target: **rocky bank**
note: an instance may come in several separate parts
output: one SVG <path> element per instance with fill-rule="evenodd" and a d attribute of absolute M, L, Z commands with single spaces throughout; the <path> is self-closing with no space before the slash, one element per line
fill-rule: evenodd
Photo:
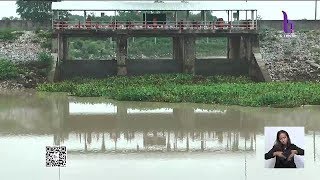
<path fill-rule="evenodd" d="M 260 51 L 264 60 L 272 80 L 275 81 L 305 81 L 307 80 L 320 82 L 320 31 L 313 31 L 297 32 L 290 36 L 286 36 L 281 32 L 273 30 L 268 30 L 260 33 L 259 40 L 260 38 Z M 0 41 L 0 58 L 6 58 L 20 66 L 26 68 L 26 72 L 19 75 L 19 77 L 13 80 L 0 80 L 0 89 L 15 89 L 34 88 L 39 83 L 45 82 L 48 79 L 38 70 L 42 68 L 36 64 L 38 52 L 49 51 L 39 45 L 42 40 L 40 40 L 36 33 L 29 31 L 23 31 L 20 37 L 13 41 Z"/>
<path fill-rule="evenodd" d="M 48 51 L 46 48 L 42 48 L 40 44 L 41 40 L 34 32 L 30 31 L 23 31 L 17 39 L 13 40 L 9 40 L 4 41 L 0 40 L 0 59 L 7 59 L 15 63 L 19 68 L 24 68 L 24 72 L 19 74 L 17 78 L 10 80 L 0 80 L 0 89 L 17 89 L 34 88 L 39 83 L 44 83 L 47 79 L 41 69 L 42 67 L 37 62 L 38 58 L 38 53 L 41 52 Z"/>
<path fill-rule="evenodd" d="M 313 31 L 297 32 L 290 35 L 286 35 L 281 32 L 273 30 L 269 30 L 260 34 L 260 51 L 264 60 L 272 80 L 275 81 L 314 81 L 319 82 L 320 80 L 320 31 Z"/>

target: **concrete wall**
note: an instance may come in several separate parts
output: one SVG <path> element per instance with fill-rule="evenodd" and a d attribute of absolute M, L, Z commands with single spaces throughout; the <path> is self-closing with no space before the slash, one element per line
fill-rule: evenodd
<path fill-rule="evenodd" d="M 103 78 L 109 75 L 116 75 L 117 73 L 117 64 L 115 60 L 68 60 L 70 61 L 65 61 L 60 64 L 59 67 L 59 76 L 58 80 L 62 80 L 69 79 L 75 77 L 79 77 L 83 76 L 87 78 Z"/>
<path fill-rule="evenodd" d="M 33 23 L 35 22 L 24 20 L 0 20 L 0 29 L 5 28 L 9 28 L 21 30 L 35 30 L 39 28 L 44 29 L 51 29 L 51 22 L 47 24 Z"/>
<path fill-rule="evenodd" d="M 55 80 L 63 80 L 83 76 L 89 78 L 104 78 L 111 75 L 117 75 L 117 65 L 115 60 L 69 60 L 61 63 L 58 69 L 59 77 Z M 248 64 L 237 61 L 232 62 L 232 61 L 225 59 L 197 59 L 195 62 L 195 74 L 207 76 L 208 75 L 247 75 L 249 70 Z M 182 65 L 176 61 L 172 59 L 156 59 L 152 60 L 142 59 L 131 59 L 127 61 L 128 75 L 158 74 L 163 73 L 182 73 Z"/>
<path fill-rule="evenodd" d="M 249 66 L 245 63 L 241 63 L 241 61 L 235 60 L 237 61 L 233 61 L 226 59 L 196 59 L 195 64 L 195 74 L 200 75 L 248 75 L 249 70 Z"/>
<path fill-rule="evenodd" d="M 320 20 L 291 20 L 293 21 L 295 26 L 295 30 L 319 30 L 320 28 Z M 278 30 L 282 30 L 283 28 L 283 21 L 281 20 L 260 20 L 262 21 L 258 21 L 258 28 L 261 29 L 270 28 L 274 28 Z"/>
<path fill-rule="evenodd" d="M 126 61 L 127 67 L 127 71 L 128 75 L 137 75 L 150 74 L 169 73 L 181 73 L 182 71 L 182 65 L 180 64 L 176 61 L 172 59 L 155 59 L 151 60 L 143 59 L 130 59 Z"/>
<path fill-rule="evenodd" d="M 253 47 L 252 51 L 252 55 L 253 55 L 250 60 L 249 71 L 249 75 L 254 81 L 263 82 L 270 82 L 272 81 L 270 75 L 264 62 L 262 58 L 262 56 L 260 52 L 260 48 L 258 47 Z"/>

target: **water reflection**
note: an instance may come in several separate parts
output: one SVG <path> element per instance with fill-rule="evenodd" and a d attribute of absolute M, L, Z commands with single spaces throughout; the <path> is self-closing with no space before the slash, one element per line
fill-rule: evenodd
<path fill-rule="evenodd" d="M 28 99 L 18 96 L 1 96 L 0 125 L 0 134 L 5 135 L 12 134 L 16 135 L 25 134 L 52 134 L 54 145 L 67 144 L 70 153 L 119 152 L 142 152 L 155 151 L 168 152 L 201 151 L 205 152 L 228 151 L 245 151 L 254 152 L 256 148 L 256 135 L 262 135 L 264 126 L 276 126 L 280 125 L 297 126 L 305 126 L 308 133 L 316 137 L 316 131 L 320 130 L 320 122 L 316 120 L 320 111 L 314 106 L 302 108 L 286 109 L 256 108 L 230 107 L 222 106 L 187 104 L 138 103 L 130 102 L 115 102 L 104 100 L 106 102 L 96 102 L 90 98 L 69 98 L 65 95 L 54 95 L 40 94 Z M 3 102 L 8 102 L 5 106 Z"/>
<path fill-rule="evenodd" d="M 246 178 L 248 171 L 254 174 L 254 170 L 247 165 L 263 167 L 264 141 L 263 131 L 265 126 L 304 126 L 306 134 L 306 150 L 308 154 L 306 162 L 315 162 L 308 167 L 316 167 L 320 157 L 320 147 L 318 143 L 320 139 L 320 108 L 316 106 L 308 106 L 297 108 L 284 109 L 258 108 L 193 104 L 173 104 L 159 103 L 119 102 L 94 98 L 80 98 L 68 97 L 63 94 L 8 95 L 0 95 L 0 152 L 12 151 L 21 144 L 27 144 L 31 147 L 30 140 L 37 139 L 33 144 L 42 143 L 41 148 L 47 145 L 67 145 L 69 155 L 74 159 L 85 155 L 99 157 L 105 157 L 116 154 L 135 155 L 144 155 L 155 158 L 160 154 L 162 159 L 171 157 L 206 157 L 200 161 L 206 165 L 206 159 L 215 158 L 216 163 L 231 162 L 225 166 L 241 170 L 241 177 Z M 2 159 L 9 161 L 3 155 Z M 36 151 L 30 151 L 31 155 Z M 38 157 L 43 156 L 34 154 Z"/>
<path fill-rule="evenodd" d="M 84 153 L 107 152 L 148 152 L 152 151 L 169 152 L 187 152 L 202 151 L 206 152 L 225 151 L 249 151 L 253 152 L 255 149 L 255 131 L 251 130 L 247 131 L 242 127 L 246 122 L 239 118 L 239 111 L 231 109 L 202 109 L 190 107 L 175 107 L 171 108 L 161 107 L 147 108 L 149 107 L 133 108 L 126 103 L 100 103 L 92 104 L 77 102 L 67 102 L 68 113 L 64 120 L 59 133 L 54 135 L 55 145 L 62 143 L 67 144 L 70 153 L 84 152 Z M 78 146 L 73 142 L 79 142 L 83 144 L 82 148 Z"/>
<path fill-rule="evenodd" d="M 253 133 L 249 138 L 241 138 L 239 133 L 229 132 L 165 132 L 147 131 L 145 132 L 127 132 L 119 133 L 115 132 L 97 133 L 70 133 L 66 142 L 64 139 L 64 144 L 66 144 L 70 153 L 85 153 L 108 152 L 148 152 L 152 151 L 167 152 L 186 152 L 203 151 L 207 152 L 226 151 L 254 151 L 255 143 L 255 138 Z M 74 144 L 74 142 L 82 143 L 82 147 Z"/>

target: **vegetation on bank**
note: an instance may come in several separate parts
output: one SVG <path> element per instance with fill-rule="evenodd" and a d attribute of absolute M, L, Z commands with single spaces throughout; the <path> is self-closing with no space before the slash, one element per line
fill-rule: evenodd
<path fill-rule="evenodd" d="M 50 71 L 52 67 L 53 63 L 53 57 L 47 52 L 43 51 L 38 53 L 37 59 L 36 61 L 15 63 L 7 59 L 0 59 L 0 80 L 11 80 L 16 79 L 20 76 L 18 75 L 29 76 L 29 72 L 34 72 L 36 76 L 41 76 L 46 77 Z"/>
<path fill-rule="evenodd" d="M 290 82 L 282 83 L 278 82 L 264 83 L 255 83 L 246 77 L 215 76 L 207 77 L 197 76 L 182 74 L 168 74 L 166 75 L 149 75 L 130 77 L 108 77 L 102 80 L 86 79 L 77 79 L 56 83 L 46 83 L 38 86 L 36 90 L 51 92 L 66 92 L 73 96 L 92 97 L 104 97 L 121 101 L 140 101 L 163 102 L 188 102 L 201 103 L 231 105 L 252 106 L 292 107 L 308 104 L 311 105 L 320 105 L 320 84 L 311 82 Z"/>
<path fill-rule="evenodd" d="M 34 41 L 32 42 L 36 43 L 40 43 L 40 46 L 45 49 L 51 50 L 52 48 L 52 31 L 37 29 L 35 30 L 36 38 L 32 40 Z"/>
<path fill-rule="evenodd" d="M 20 74 L 18 73 L 22 70 L 21 69 L 17 67 L 14 63 L 6 59 L 0 59 L 0 80 L 11 79 L 15 78 Z"/>
<path fill-rule="evenodd" d="M 47 76 L 50 71 L 51 71 L 53 64 L 53 56 L 47 52 L 39 52 L 38 55 L 36 63 L 39 65 L 40 69 L 42 69 L 43 75 L 46 76 Z"/>
<path fill-rule="evenodd" d="M 13 41 L 17 39 L 17 38 L 23 34 L 23 32 L 22 31 L 18 31 L 15 29 L 6 28 L 4 29 L 0 29 L 0 41 Z"/>

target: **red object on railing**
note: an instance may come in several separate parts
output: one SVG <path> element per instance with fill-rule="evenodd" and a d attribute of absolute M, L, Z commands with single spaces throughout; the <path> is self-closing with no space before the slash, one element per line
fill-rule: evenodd
<path fill-rule="evenodd" d="M 184 28 L 183 20 L 182 19 L 179 23 L 178 21 L 179 29 L 181 30 L 185 29 Z"/>
<path fill-rule="evenodd" d="M 145 24 L 145 22 L 132 22 L 128 21 L 124 22 L 116 21 L 118 22 L 110 22 L 112 23 L 85 21 L 84 23 L 79 21 L 62 21 L 58 20 L 53 22 L 53 28 L 59 30 L 70 29 L 68 30 L 85 29 L 89 30 L 92 29 L 119 29 L 117 28 L 126 29 L 151 29 L 155 30 L 160 29 L 164 30 L 165 29 L 174 29 L 178 30 L 189 29 L 195 29 L 193 30 L 200 29 L 236 29 L 240 30 L 251 29 L 257 29 L 256 24 L 254 24 L 250 21 L 243 21 L 239 23 L 224 22 L 222 18 L 218 18 L 220 19 L 214 22 L 209 22 L 205 24 L 202 22 L 193 21 L 189 22 L 181 21 L 175 22 L 171 22 L 159 23 L 155 21 L 151 24 Z"/>
<path fill-rule="evenodd" d="M 223 18 L 219 18 L 216 22 L 216 27 L 219 29 L 223 29 L 224 25 L 224 21 Z"/>

